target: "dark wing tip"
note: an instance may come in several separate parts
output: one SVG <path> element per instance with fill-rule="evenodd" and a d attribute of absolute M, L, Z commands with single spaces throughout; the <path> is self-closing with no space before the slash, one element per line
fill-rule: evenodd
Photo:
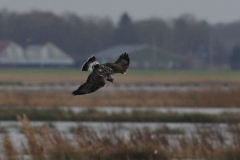
<path fill-rule="evenodd" d="M 87 71 L 88 69 L 88 67 L 85 62 L 84 65 L 82 67 L 82 71 Z"/>
<path fill-rule="evenodd" d="M 76 90 L 77 91 L 73 91 L 72 94 L 74 96 L 86 94 L 88 93 L 84 93 L 80 91 Z"/>
<path fill-rule="evenodd" d="M 130 61 L 129 56 L 126 52 L 122 54 L 122 58 L 125 59 L 129 64 Z"/>
<path fill-rule="evenodd" d="M 73 91 L 72 94 L 74 96 L 78 95 L 77 94 L 76 91 Z"/>
<path fill-rule="evenodd" d="M 97 60 L 96 59 L 96 58 L 97 57 L 93 56 L 89 58 L 93 61 Z"/>
<path fill-rule="evenodd" d="M 81 85 L 77 90 L 73 91 L 72 94 L 74 96 L 78 95 L 87 94 L 81 91 Z"/>
<path fill-rule="evenodd" d="M 126 64 L 122 61 L 125 61 L 127 64 L 128 66 L 130 64 L 130 60 L 129 55 L 125 52 L 126 53 L 122 53 L 119 57 L 117 61 L 114 63 L 118 64 L 120 63 L 124 63 L 124 66 Z M 122 64 L 122 65 L 123 65 L 123 64 Z"/>

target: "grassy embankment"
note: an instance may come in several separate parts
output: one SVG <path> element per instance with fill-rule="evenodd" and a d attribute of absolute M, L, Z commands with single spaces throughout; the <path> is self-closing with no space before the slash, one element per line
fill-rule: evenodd
<path fill-rule="evenodd" d="M 206 114 L 200 113 L 175 113 L 177 112 L 160 113 L 152 111 L 134 111 L 129 113 L 125 112 L 113 113 L 111 114 L 104 111 L 99 111 L 92 109 L 85 110 L 81 112 L 76 113 L 70 110 L 66 110 L 55 108 L 45 108 L 41 109 L 27 108 L 0 108 L 0 120 L 16 120 L 16 115 L 21 115 L 25 114 L 33 121 L 75 121 L 79 122 L 83 121 L 100 122 L 175 122 L 180 123 L 184 122 L 203 123 L 219 123 L 223 122 L 230 123 L 240 123 L 240 113 L 224 113 L 217 115 Z"/>

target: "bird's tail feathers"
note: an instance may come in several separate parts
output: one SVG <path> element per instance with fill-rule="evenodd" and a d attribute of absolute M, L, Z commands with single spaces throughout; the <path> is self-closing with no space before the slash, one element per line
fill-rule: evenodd
<path fill-rule="evenodd" d="M 93 71 L 94 66 L 97 64 L 99 64 L 99 63 L 95 57 L 96 56 L 94 56 L 90 57 L 87 61 L 87 62 L 84 63 L 82 67 L 82 71 Z"/>

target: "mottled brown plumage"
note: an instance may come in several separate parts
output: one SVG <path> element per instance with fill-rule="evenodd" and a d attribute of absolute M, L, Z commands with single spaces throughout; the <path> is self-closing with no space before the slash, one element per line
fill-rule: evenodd
<path fill-rule="evenodd" d="M 115 63 L 107 63 L 102 65 L 104 65 L 111 68 L 114 72 L 115 73 L 120 73 L 125 74 L 127 71 L 129 67 L 130 61 L 128 54 L 125 51 L 125 53 L 121 55 Z"/>
<path fill-rule="evenodd" d="M 88 77 L 87 82 L 83 84 L 76 90 L 71 93 L 74 95 L 81 95 L 94 92 L 95 91 L 105 86 L 106 85 L 105 81 L 105 77 L 103 76 L 101 76 L 93 71 Z"/>
<path fill-rule="evenodd" d="M 98 62 L 94 56 L 90 57 L 87 62 L 83 64 L 82 71 L 91 71 L 93 72 L 89 75 L 87 80 L 86 83 L 82 84 L 78 89 L 72 92 L 73 95 L 80 95 L 84 94 L 91 93 L 105 86 L 106 84 L 105 80 L 109 81 L 113 83 L 115 80 L 113 74 L 118 73 L 120 73 L 125 74 L 127 71 L 129 67 L 130 61 L 129 57 L 127 53 L 125 53 L 121 55 L 115 63 L 111 63 L 101 64 Z"/>

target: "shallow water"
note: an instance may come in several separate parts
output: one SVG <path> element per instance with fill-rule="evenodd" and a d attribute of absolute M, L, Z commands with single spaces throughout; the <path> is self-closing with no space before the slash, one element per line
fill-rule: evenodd
<path fill-rule="evenodd" d="M 139 129 L 149 128 L 150 130 L 154 130 L 161 127 L 166 126 L 170 129 L 180 129 L 186 133 L 191 133 L 196 131 L 196 127 L 201 126 L 210 126 L 215 125 L 217 124 L 208 123 L 171 123 L 151 122 L 117 122 L 119 123 L 113 122 L 73 122 L 59 121 L 55 122 L 39 121 L 33 121 L 35 122 L 30 122 L 31 126 L 34 127 L 38 127 L 43 125 L 47 125 L 51 126 L 58 131 L 64 133 L 69 133 L 72 127 L 77 127 L 78 125 L 85 126 L 89 127 L 99 132 L 104 131 L 115 128 L 117 128 L 121 130 L 129 131 L 129 130 L 138 128 Z M 11 133 L 15 133 L 19 132 L 20 126 L 21 128 L 22 123 L 17 121 L 1 121 L 0 123 L 2 128 L 6 129 L 7 132 Z M 227 128 L 227 123 L 222 123 L 216 125 L 218 126 L 223 129 Z"/>
<path fill-rule="evenodd" d="M 231 113 L 240 113 L 240 108 L 226 108 L 208 107 L 121 107 L 117 106 L 103 107 L 85 107 L 76 106 L 72 107 L 58 107 L 61 109 L 67 110 L 71 110 L 77 113 L 83 111 L 90 109 L 93 109 L 99 111 L 107 112 L 108 114 L 124 112 L 130 113 L 134 111 L 152 111 L 162 113 L 174 112 L 181 113 L 197 113 L 212 114 Z M 44 108 L 46 107 L 41 107 Z"/>
<path fill-rule="evenodd" d="M 202 129 L 216 128 L 220 130 L 228 140 L 230 144 L 232 142 L 231 138 L 228 132 L 228 124 L 223 123 L 219 124 L 213 124 L 207 123 L 209 124 L 195 123 L 197 124 L 189 123 L 128 123 L 130 122 L 125 123 L 97 122 L 51 122 L 39 121 L 37 122 L 31 122 L 31 127 L 38 127 L 44 125 L 48 125 L 52 127 L 51 129 L 54 130 L 59 131 L 63 137 L 67 139 L 70 143 L 74 145 L 77 141 L 74 141 L 74 136 L 71 132 L 72 129 L 78 126 L 85 126 L 95 131 L 100 137 L 105 135 L 112 131 L 117 135 L 127 140 L 129 139 L 129 134 L 131 130 L 138 129 L 142 130 L 147 128 L 151 131 L 154 131 L 163 127 L 166 126 L 170 129 L 177 129 L 181 130 L 183 135 L 191 137 L 191 135 L 197 133 L 197 129 L 201 128 Z M 1 125 L 9 134 L 12 142 L 16 149 L 20 149 L 24 146 L 27 146 L 27 140 L 24 134 L 20 131 L 21 126 L 21 122 L 13 121 L 1 121 Z M 169 134 L 164 136 L 168 139 L 170 144 L 175 145 L 176 141 L 175 141 L 177 137 L 182 135 L 176 134 Z M 0 135 L 0 147 L 2 148 L 4 134 L 2 132 Z"/>

